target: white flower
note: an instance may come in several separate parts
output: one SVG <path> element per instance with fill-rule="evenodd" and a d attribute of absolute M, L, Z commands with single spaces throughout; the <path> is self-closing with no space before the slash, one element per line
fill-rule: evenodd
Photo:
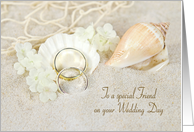
<path fill-rule="evenodd" d="M 37 92 L 37 87 L 46 81 L 54 82 L 52 81 L 55 80 L 56 76 L 57 76 L 55 71 L 51 68 L 53 67 L 49 67 L 49 68 L 45 70 L 42 68 L 36 69 L 34 68 L 30 70 L 29 75 L 30 76 L 26 77 L 26 81 L 29 86 L 30 86 L 29 89 L 33 92 Z"/>
<path fill-rule="evenodd" d="M 38 69 L 38 70 L 34 68 L 30 70 L 29 75 L 30 76 L 26 77 L 26 81 L 27 83 L 30 87 L 29 88 L 31 92 L 37 92 L 37 87 L 39 84 L 40 79 L 39 78 L 39 74 L 44 71 L 42 68 Z"/>
<path fill-rule="evenodd" d="M 121 39 L 117 36 L 112 38 L 107 39 L 99 34 L 97 34 L 93 37 L 92 42 L 93 45 L 97 50 L 103 52 L 101 51 L 106 51 L 110 49 L 112 51 L 114 51 L 116 47 L 120 40 Z"/>
<path fill-rule="evenodd" d="M 17 74 L 22 75 L 24 72 L 25 74 L 25 68 L 22 64 L 21 66 L 21 63 L 17 62 L 14 64 L 14 69 L 17 70 Z"/>
<path fill-rule="evenodd" d="M 57 86 L 54 81 L 57 75 L 50 65 L 45 68 L 42 64 L 42 56 L 38 54 L 34 54 L 36 53 L 36 49 L 32 49 L 32 45 L 30 43 L 26 43 L 24 44 L 16 44 L 15 48 L 17 52 L 18 61 L 20 61 L 14 64 L 14 68 L 16 69 L 18 74 L 23 74 L 25 71 L 25 69 L 29 71 L 29 76 L 26 77 L 26 81 L 27 83 L 30 87 L 29 88 L 31 92 L 40 92 L 40 99 L 42 102 L 46 102 L 50 99 L 51 100 L 55 100 L 57 97 L 56 90 L 57 92 Z"/>
<path fill-rule="evenodd" d="M 98 28 L 96 29 L 99 34 L 104 37 L 107 38 L 107 39 L 116 37 L 116 33 L 113 29 L 113 27 L 110 23 L 106 23 L 103 27 L 104 28 L 100 27 L 96 27 Z"/>
<path fill-rule="evenodd" d="M 84 41 L 92 39 L 95 33 L 95 31 L 93 27 L 93 25 L 88 26 L 85 30 L 83 27 L 81 27 L 77 28 L 74 34 L 82 41 Z"/>
<path fill-rule="evenodd" d="M 41 72 L 39 76 L 40 80 L 48 79 L 53 80 L 55 80 L 57 75 L 56 72 L 51 68 L 53 67 L 49 67 L 43 72 Z"/>
<path fill-rule="evenodd" d="M 106 45 L 108 45 L 108 46 L 112 52 L 113 51 L 114 51 L 116 47 L 120 40 L 120 38 L 121 37 L 117 36 L 113 38 L 110 38 Z"/>
<path fill-rule="evenodd" d="M 15 49 L 17 53 L 16 56 L 17 54 L 18 60 L 21 60 L 25 58 L 27 53 L 30 52 L 36 53 L 35 52 L 37 51 L 34 49 L 32 49 L 32 47 L 31 43 L 27 43 L 29 42 L 23 44 L 19 44 L 19 43 L 15 45 Z"/>
<path fill-rule="evenodd" d="M 39 97 L 42 102 L 46 102 L 50 99 L 51 100 L 55 100 L 57 97 L 56 90 L 57 92 L 57 86 L 53 81 L 49 80 L 46 80 L 42 81 L 40 85 L 38 85 L 37 89 L 40 93 Z"/>
<path fill-rule="evenodd" d="M 92 42 L 92 44 L 97 50 L 102 51 L 104 50 L 104 46 L 107 42 L 108 40 L 99 34 L 97 34 L 93 37 Z"/>
<path fill-rule="evenodd" d="M 29 70 L 33 68 L 37 68 L 37 69 L 41 67 L 42 58 L 39 54 L 35 54 L 31 52 L 29 52 L 25 55 L 28 57 L 26 57 L 22 60 L 20 61 L 22 65 L 26 67 L 27 70 Z"/>

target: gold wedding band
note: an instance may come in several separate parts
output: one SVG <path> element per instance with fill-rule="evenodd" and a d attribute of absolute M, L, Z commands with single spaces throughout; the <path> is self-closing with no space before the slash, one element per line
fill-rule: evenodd
<path fill-rule="evenodd" d="M 86 58 L 79 50 L 72 48 L 65 48 L 63 49 L 58 52 L 57 53 L 54 59 L 54 66 L 53 66 L 55 70 L 56 73 L 60 75 L 59 77 L 66 80 L 71 80 L 75 79 L 85 72 L 87 68 L 87 63 Z M 74 67 L 76 69 L 83 72 L 81 72 L 81 73 L 75 76 L 69 77 L 59 74 L 60 71 L 70 67 Z M 74 52 L 73 58 L 74 56 L 75 58 L 75 54 L 78 56 L 76 57 L 80 59 L 77 59 L 77 64 L 81 65 L 79 64 L 81 63 L 79 62 L 83 62 L 83 66 L 84 64 L 83 68 L 80 68 L 78 67 L 74 64 L 75 65 L 71 64 L 70 66 L 66 67 L 64 67 L 64 65 L 72 62 L 72 54 L 71 52 Z M 69 61 L 65 61 L 63 60 L 66 56 L 66 59 L 70 59 Z M 61 59 L 58 63 L 57 65 L 57 60 L 58 58 Z M 67 54 L 67 55 L 63 56 L 63 54 Z M 68 56 L 68 54 L 71 54 L 69 57 Z M 82 57 L 82 61 L 81 60 Z M 83 61 L 84 59 L 84 63 Z M 60 67 L 62 68 L 59 68 Z"/>

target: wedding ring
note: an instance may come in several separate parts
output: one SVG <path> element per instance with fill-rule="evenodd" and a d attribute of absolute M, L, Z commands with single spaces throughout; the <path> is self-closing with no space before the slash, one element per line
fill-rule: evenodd
<path fill-rule="evenodd" d="M 53 66 L 57 74 L 59 74 L 59 73 L 62 69 L 71 67 L 75 67 L 79 69 L 84 72 L 85 72 L 86 68 L 87 68 L 87 64 L 85 56 L 78 50 L 73 48 L 65 48 L 61 50 L 56 54 L 56 55 L 54 59 L 54 66 Z M 75 79 L 80 76 L 80 74 L 75 76 L 70 77 L 66 77 L 66 76 L 62 75 L 58 76 L 61 77 L 63 79 L 70 80 Z"/>
<path fill-rule="evenodd" d="M 81 92 L 87 89 L 88 85 L 88 79 L 86 75 L 83 71 L 78 68 L 74 67 L 68 67 L 70 68 L 65 68 L 60 71 L 57 77 L 57 84 L 59 88 L 63 93 L 67 93 L 69 94 Z M 74 80 L 70 80 L 62 79 L 60 76 L 62 75 L 66 77 L 71 78 L 72 78 L 79 75 L 79 78 L 73 79 Z"/>

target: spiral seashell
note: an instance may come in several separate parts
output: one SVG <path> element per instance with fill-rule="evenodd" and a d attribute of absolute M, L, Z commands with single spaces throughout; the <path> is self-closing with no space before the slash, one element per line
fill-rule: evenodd
<path fill-rule="evenodd" d="M 165 41 L 167 31 L 169 27 L 170 23 L 168 22 L 166 23 L 161 23 L 157 24 L 151 23 L 149 23 L 153 25 L 157 28 L 159 29 L 157 30 L 161 30 L 160 31 L 163 35 Z"/>
<path fill-rule="evenodd" d="M 110 66 L 122 68 L 138 64 L 155 56 L 161 52 L 165 49 L 165 54 L 164 58 L 168 58 L 168 53 L 167 48 L 165 44 L 165 39 L 167 31 L 169 27 L 169 23 L 162 23 L 156 24 L 152 23 L 148 24 L 144 23 L 138 23 L 128 29 L 121 39 L 117 47 L 112 56 L 106 63 L 106 65 L 110 65 Z M 139 69 L 145 69 L 143 68 L 136 68 Z M 149 65 L 149 62 L 146 64 Z M 159 64 L 158 62 L 157 65 Z M 148 69 L 150 68 L 145 68 Z"/>

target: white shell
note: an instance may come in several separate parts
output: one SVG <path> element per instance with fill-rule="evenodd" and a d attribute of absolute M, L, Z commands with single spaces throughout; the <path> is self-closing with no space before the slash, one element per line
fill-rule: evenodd
<path fill-rule="evenodd" d="M 73 48 L 78 50 L 86 57 L 87 63 L 87 67 L 86 72 L 87 74 L 91 74 L 95 69 L 98 65 L 100 60 L 100 57 L 98 53 L 97 53 L 95 48 L 91 46 L 89 42 L 88 41 L 84 42 L 81 42 L 75 35 L 61 34 L 57 34 L 47 39 L 40 47 L 38 53 L 39 54 L 43 57 L 43 63 L 46 64 L 50 64 L 53 68 L 53 63 L 56 53 L 61 50 L 65 48 Z"/>

